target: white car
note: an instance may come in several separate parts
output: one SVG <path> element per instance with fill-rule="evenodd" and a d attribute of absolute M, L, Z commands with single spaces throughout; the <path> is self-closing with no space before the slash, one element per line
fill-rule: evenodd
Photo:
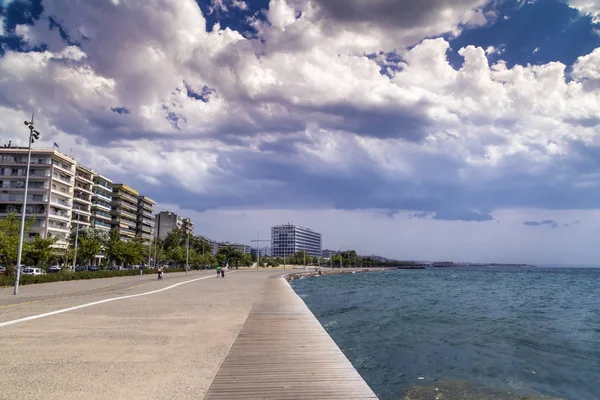
<path fill-rule="evenodd" d="M 26 267 L 22 269 L 21 273 L 22 275 L 26 275 L 35 276 L 45 274 L 46 272 L 40 268 L 34 267 Z"/>

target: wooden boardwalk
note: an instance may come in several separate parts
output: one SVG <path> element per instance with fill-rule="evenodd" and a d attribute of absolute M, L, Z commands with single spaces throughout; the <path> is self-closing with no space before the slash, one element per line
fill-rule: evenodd
<path fill-rule="evenodd" d="M 205 400 L 275 399 L 282 400 L 305 399 L 378 399 L 304 303 L 295 293 L 282 277 L 271 277 L 266 283 L 241 331 L 207 393 Z"/>

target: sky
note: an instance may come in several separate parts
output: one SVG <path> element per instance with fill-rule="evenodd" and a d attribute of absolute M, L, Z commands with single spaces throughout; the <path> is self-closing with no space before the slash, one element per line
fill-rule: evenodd
<path fill-rule="evenodd" d="M 249 243 L 258 236 L 268 240 L 271 225 L 292 222 L 322 232 L 324 248 L 348 249 L 400 259 L 553 264 L 600 264 L 600 0 L 257 0 L 99 0 L 94 2 L 65 0 L 0 0 L 0 141 L 24 145 L 28 137 L 23 122 L 35 108 L 40 147 L 60 146 L 60 150 L 117 182 L 126 183 L 159 202 L 157 208 L 173 210 L 196 221 L 195 233 L 221 240 Z"/>

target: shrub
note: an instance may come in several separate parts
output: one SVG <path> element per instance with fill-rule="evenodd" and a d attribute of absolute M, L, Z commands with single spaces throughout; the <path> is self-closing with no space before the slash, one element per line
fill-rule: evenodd
<path fill-rule="evenodd" d="M 91 279 L 108 278 L 112 277 L 127 276 L 132 276 L 141 274 L 139 270 L 127 270 L 125 271 L 119 271 L 73 272 L 75 273 L 66 271 L 57 273 L 34 276 L 24 275 L 20 276 L 20 285 L 24 285 L 53 282 Z M 0 277 L 0 287 L 11 286 L 14 284 L 14 275 Z M 180 270 L 167 270 L 167 272 L 180 272 Z M 149 272 L 144 273 L 148 274 Z"/>

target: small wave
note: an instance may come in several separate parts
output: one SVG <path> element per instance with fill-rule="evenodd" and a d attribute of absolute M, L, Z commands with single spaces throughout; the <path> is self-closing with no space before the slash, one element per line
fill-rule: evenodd
<path fill-rule="evenodd" d="M 327 329 L 338 324 L 338 322 L 334 320 L 328 322 L 323 325 L 324 328 Z"/>

